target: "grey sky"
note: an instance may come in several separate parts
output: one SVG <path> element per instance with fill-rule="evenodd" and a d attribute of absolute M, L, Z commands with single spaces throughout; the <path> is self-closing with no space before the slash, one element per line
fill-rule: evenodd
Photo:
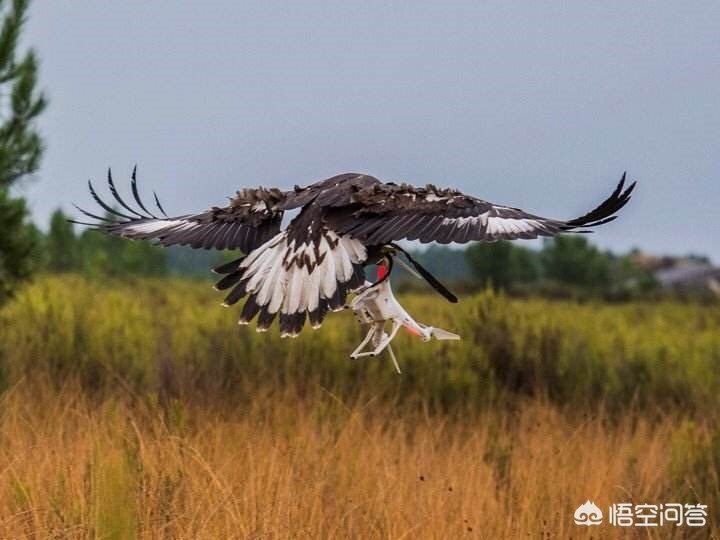
<path fill-rule="evenodd" d="M 48 147 L 38 178 L 27 190 L 36 219 L 43 225 L 54 207 L 87 202 L 86 179 L 102 179 L 109 165 L 123 181 L 137 162 L 141 185 L 157 190 L 169 212 L 183 213 L 222 203 L 241 185 L 303 185 L 343 171 L 363 171 L 384 179 L 455 186 L 483 198 L 552 217 L 569 218 L 586 211 L 612 190 L 624 168 L 641 186 L 619 220 L 599 230 L 592 241 L 620 251 L 639 246 L 654 253 L 702 252 L 720 260 L 720 2 L 268 2 L 70 1 L 35 0 L 25 40 L 37 49 L 41 62 L 41 81 L 52 103 L 40 122 Z"/>

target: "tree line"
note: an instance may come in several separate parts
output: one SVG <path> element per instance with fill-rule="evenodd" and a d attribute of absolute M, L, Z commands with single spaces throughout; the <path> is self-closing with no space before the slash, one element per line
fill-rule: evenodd
<path fill-rule="evenodd" d="M 78 234 L 67 216 L 60 210 L 56 210 L 51 217 L 47 234 L 41 237 L 41 245 L 39 267 L 50 272 L 77 272 L 92 277 L 121 277 L 130 275 L 163 276 L 167 274 L 167 264 L 165 255 L 160 248 L 145 242 L 128 241 L 120 237 L 107 235 L 88 229 Z"/>
<path fill-rule="evenodd" d="M 566 296 L 568 292 L 593 293 L 600 295 L 623 296 L 649 293 L 657 289 L 657 283 L 651 271 L 644 268 L 637 263 L 633 252 L 621 255 L 602 250 L 590 243 L 586 235 L 567 234 L 544 240 L 541 250 L 534 250 L 518 244 L 503 241 L 487 244 L 475 244 L 467 249 L 465 256 L 475 282 L 514 292 L 542 293 L 547 296 Z"/>
<path fill-rule="evenodd" d="M 656 287 L 651 273 L 637 265 L 631 254 L 620 256 L 592 245 L 584 235 L 564 235 L 545 240 L 541 249 L 531 249 L 517 242 L 499 241 L 491 243 L 476 243 L 463 250 L 434 245 L 423 251 L 416 251 L 414 255 L 434 274 L 451 284 L 468 289 L 494 288 L 514 293 L 539 293 L 547 295 L 567 295 L 568 291 L 603 294 L 647 293 Z M 37 233 L 40 250 L 39 268 L 52 273 L 75 272 L 91 277 L 161 276 L 210 277 L 209 268 L 237 254 L 233 252 L 217 252 L 184 248 L 164 248 L 140 241 L 130 241 L 88 229 L 78 232 L 61 210 L 56 210 L 51 217 L 47 233 Z M 400 286 L 413 287 L 409 279 L 401 279 Z"/>
<path fill-rule="evenodd" d="M 579 297 L 598 296 L 608 298 L 625 298 L 652 295 L 659 287 L 651 271 L 638 264 L 634 252 L 621 255 L 599 249 L 588 241 L 588 236 L 568 234 L 546 239 L 539 249 L 529 248 L 520 242 L 500 241 L 489 243 L 475 243 L 462 250 L 432 244 L 426 251 L 416 251 L 413 255 L 434 274 L 461 290 L 472 291 L 489 287 L 518 295 L 538 295 L 552 297 Z M 406 274 L 400 281 L 400 286 L 409 289 L 417 289 L 423 286 L 416 280 Z"/>

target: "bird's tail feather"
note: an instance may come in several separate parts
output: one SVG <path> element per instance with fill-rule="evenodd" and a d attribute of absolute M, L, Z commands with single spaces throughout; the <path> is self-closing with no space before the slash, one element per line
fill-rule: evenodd
<path fill-rule="evenodd" d="M 308 318 L 313 328 L 319 328 L 329 310 L 338 310 L 343 308 L 348 293 L 360 288 L 366 280 L 362 264 L 366 257 L 365 247 L 359 242 L 347 236 L 339 236 L 331 231 L 326 231 L 314 242 L 297 244 L 295 240 L 289 240 L 287 232 L 281 232 L 245 257 L 218 267 L 215 271 L 226 275 L 215 285 L 218 290 L 231 289 L 224 302 L 226 306 L 233 305 L 243 298 L 247 297 L 241 313 L 239 324 L 247 324 L 257 316 L 257 331 L 266 331 L 278 316 L 282 336 L 297 336 Z"/>

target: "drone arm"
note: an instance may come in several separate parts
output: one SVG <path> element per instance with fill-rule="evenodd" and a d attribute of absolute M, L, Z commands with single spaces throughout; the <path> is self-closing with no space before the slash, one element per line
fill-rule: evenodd
<path fill-rule="evenodd" d="M 387 339 L 387 342 L 383 348 L 389 344 L 395 337 L 402 326 L 403 324 L 401 320 L 395 319 L 394 318 L 392 329 L 390 334 Z"/>
<path fill-rule="evenodd" d="M 426 342 L 429 338 L 427 328 L 423 325 L 414 320 L 413 318 L 407 315 L 400 320 L 403 327 L 411 334 L 421 338 Z"/>

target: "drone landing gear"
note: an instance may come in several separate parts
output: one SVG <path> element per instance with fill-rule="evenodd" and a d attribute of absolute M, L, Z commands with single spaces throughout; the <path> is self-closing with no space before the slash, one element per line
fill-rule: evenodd
<path fill-rule="evenodd" d="M 387 349 L 397 372 L 401 373 L 397 360 L 390 344 L 402 325 L 398 322 L 393 320 L 393 325 L 390 335 L 384 331 L 385 321 L 373 323 L 365 337 L 360 344 L 350 356 L 353 360 L 363 357 L 374 357 L 379 355 L 383 350 Z M 372 351 L 361 352 L 368 344 L 371 340 L 374 347 Z"/>

